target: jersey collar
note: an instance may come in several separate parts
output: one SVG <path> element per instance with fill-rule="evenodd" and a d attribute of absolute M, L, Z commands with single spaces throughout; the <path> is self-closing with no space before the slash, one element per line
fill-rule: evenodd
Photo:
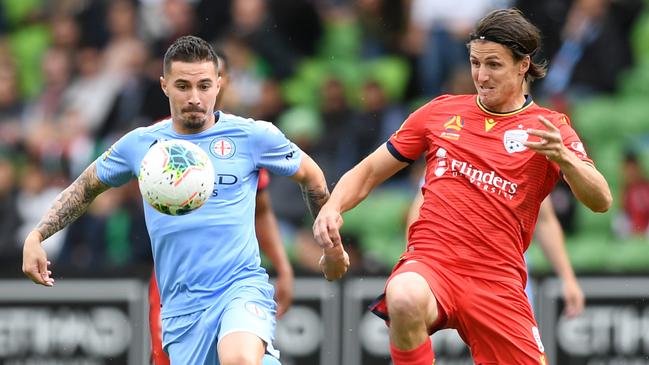
<path fill-rule="evenodd" d="M 509 112 L 496 112 L 490 110 L 482 104 L 480 100 L 478 95 L 476 95 L 476 102 L 479 108 L 484 112 L 491 115 L 500 117 L 509 116 L 516 114 L 523 111 L 529 107 L 534 103 L 530 95 L 525 95 L 525 103 L 519 108 Z"/>

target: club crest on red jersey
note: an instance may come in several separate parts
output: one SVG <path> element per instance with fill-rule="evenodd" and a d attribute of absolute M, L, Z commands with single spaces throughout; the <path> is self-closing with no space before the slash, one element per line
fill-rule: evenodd
<path fill-rule="evenodd" d="M 528 138 L 528 133 L 524 130 L 509 130 L 504 133 L 503 141 L 505 149 L 509 154 L 524 151 L 528 148 L 524 144 Z"/>

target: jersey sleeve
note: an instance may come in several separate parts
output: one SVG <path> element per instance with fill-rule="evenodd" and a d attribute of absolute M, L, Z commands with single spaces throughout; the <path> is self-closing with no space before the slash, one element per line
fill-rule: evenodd
<path fill-rule="evenodd" d="M 386 145 L 390 153 L 398 160 L 404 162 L 411 163 L 418 159 L 421 154 L 427 149 L 424 126 L 429 114 L 431 102 L 421 107 L 411 114 L 401 126 L 389 139 Z"/>
<path fill-rule="evenodd" d="M 112 145 L 111 147 L 95 160 L 98 178 L 104 183 L 110 186 L 115 187 L 121 186 L 137 175 L 138 170 L 135 167 L 131 157 L 134 156 L 138 141 L 138 134 L 136 129 L 125 135 Z"/>
<path fill-rule="evenodd" d="M 563 144 L 581 160 L 591 164 L 595 164 L 592 160 L 588 155 L 579 137 L 576 132 L 572 127 L 569 118 L 565 115 L 562 114 L 559 119 L 557 124 L 563 140 Z"/>
<path fill-rule="evenodd" d="M 264 168 L 275 174 L 283 176 L 291 176 L 296 173 L 300 165 L 303 153 L 298 146 L 288 140 L 282 132 L 275 126 L 269 122 L 261 121 L 254 121 L 251 133 L 251 145 L 254 151 L 253 157 L 256 167 L 260 169 Z"/>

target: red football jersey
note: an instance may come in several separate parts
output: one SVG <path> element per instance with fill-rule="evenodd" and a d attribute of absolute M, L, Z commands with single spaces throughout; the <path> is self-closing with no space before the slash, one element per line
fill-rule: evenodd
<path fill-rule="evenodd" d="M 524 107 L 510 113 L 494 113 L 481 105 L 476 95 L 445 96 L 437 98 L 411 114 L 398 131 L 393 134 L 387 144 L 389 150 L 398 159 L 405 161 L 415 160 L 425 151 L 427 169 L 423 191 L 424 200 L 418 220 L 411 226 L 408 236 L 408 251 L 417 251 L 459 273 L 491 280 L 513 280 L 526 285 L 526 272 L 523 254 L 530 244 L 541 202 L 552 190 L 559 177 L 560 170 L 557 164 L 524 146 L 523 141 L 538 141 L 538 137 L 528 136 L 526 129 L 548 129 L 537 119 L 540 114 L 559 128 L 564 144 L 581 159 L 591 163 L 567 116 L 535 105 L 529 96 Z"/>

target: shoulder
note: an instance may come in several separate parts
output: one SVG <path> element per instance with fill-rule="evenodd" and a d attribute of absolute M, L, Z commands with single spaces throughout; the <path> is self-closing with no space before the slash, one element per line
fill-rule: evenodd
<path fill-rule="evenodd" d="M 282 133 L 273 123 L 266 121 L 262 120 L 258 120 L 250 118 L 246 118 L 239 116 L 228 114 L 223 113 L 222 116 L 224 122 L 229 124 L 232 127 L 238 127 L 245 130 L 249 133 L 255 135 L 264 135 L 268 134 L 273 135 L 282 135 Z"/>
<path fill-rule="evenodd" d="M 446 94 L 437 97 L 417 109 L 418 111 L 427 110 L 435 110 L 441 108 L 450 107 L 455 108 L 459 106 L 475 105 L 475 95 L 456 95 Z"/>
<path fill-rule="evenodd" d="M 532 108 L 529 109 L 528 113 L 535 115 L 540 115 L 544 117 L 557 127 L 561 127 L 563 125 L 571 125 L 570 117 L 564 113 L 549 109 L 545 107 L 540 106 L 535 103 Z"/>
<path fill-rule="evenodd" d="M 162 132 L 171 128 L 171 119 L 163 120 L 149 126 L 135 128 L 124 135 L 120 138 L 117 144 L 124 147 L 122 148 L 137 148 L 145 143 L 149 143 L 150 141 L 158 139 Z"/>
<path fill-rule="evenodd" d="M 148 126 L 136 128 L 130 132 L 136 134 L 139 136 L 141 136 L 149 134 L 153 134 L 170 129 L 172 125 L 172 121 L 170 117 L 166 119 L 162 119 Z"/>
<path fill-rule="evenodd" d="M 223 123 L 227 125 L 232 128 L 239 128 L 244 129 L 250 131 L 268 131 L 276 133 L 279 133 L 279 130 L 276 126 L 269 122 L 261 120 L 258 120 L 221 112 L 219 119 L 219 123 Z"/>

